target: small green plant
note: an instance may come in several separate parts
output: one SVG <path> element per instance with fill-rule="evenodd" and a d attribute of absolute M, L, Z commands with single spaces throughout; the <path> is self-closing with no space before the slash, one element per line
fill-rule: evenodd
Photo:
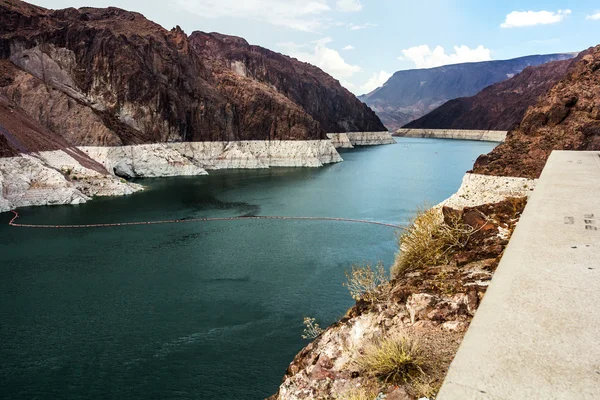
<path fill-rule="evenodd" d="M 431 284 L 431 290 L 444 294 L 446 296 L 452 296 L 456 293 L 456 289 L 453 283 L 448 281 L 449 276 L 447 271 L 442 271 L 437 274 L 435 278 Z"/>
<path fill-rule="evenodd" d="M 305 326 L 302 337 L 303 339 L 307 339 L 312 340 L 318 337 L 324 330 L 315 322 L 315 318 L 305 317 L 303 322 Z"/>
<path fill-rule="evenodd" d="M 121 183 L 125 184 L 127 181 L 123 178 L 121 178 L 120 181 Z"/>
<path fill-rule="evenodd" d="M 355 361 L 356 366 L 367 375 L 380 378 L 387 383 L 393 383 L 398 384 L 410 382 L 415 378 L 424 374 L 422 368 L 424 364 L 424 360 L 421 349 L 416 340 L 408 336 L 396 334 L 391 336 L 374 340 L 366 345 L 363 352 Z"/>
<path fill-rule="evenodd" d="M 380 262 L 374 267 L 368 264 L 364 266 L 353 265 L 351 271 L 346 271 L 345 274 L 348 281 L 344 284 L 348 289 L 352 298 L 357 301 L 362 299 L 368 302 L 376 302 L 379 298 L 379 286 L 387 283 L 388 281 L 384 265 Z"/>

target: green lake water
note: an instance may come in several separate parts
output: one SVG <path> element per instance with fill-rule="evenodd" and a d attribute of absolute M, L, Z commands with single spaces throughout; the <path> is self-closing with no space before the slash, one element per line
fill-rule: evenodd
<path fill-rule="evenodd" d="M 354 303 L 343 285 L 345 271 L 355 263 L 382 261 L 389 267 L 397 250 L 395 230 L 384 226 L 327 221 L 249 220 L 71 230 L 14 228 L 6 225 L 13 214 L 0 214 L 0 388 L 2 399 L 259 399 L 275 393 L 290 361 L 307 342 L 301 339 L 303 316 L 314 316 L 323 327 L 337 320 Z M 434 204 L 450 196 L 459 186 L 463 175 L 478 155 L 491 151 L 494 143 L 425 139 L 398 139 L 398 144 L 342 151 L 345 162 L 320 168 L 279 168 L 267 170 L 216 171 L 204 177 L 141 180 L 148 190 L 127 197 L 98 199 L 83 205 L 25 208 L 20 210 L 20 223 L 45 224 L 73 224 L 255 215 L 342 217 L 405 224 L 414 210 L 424 203 Z"/>

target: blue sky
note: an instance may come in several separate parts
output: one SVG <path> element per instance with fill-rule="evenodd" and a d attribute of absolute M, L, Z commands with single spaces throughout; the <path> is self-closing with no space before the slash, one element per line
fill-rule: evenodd
<path fill-rule="evenodd" d="M 600 43 L 600 2 L 584 0 L 573 1 L 511 0 L 496 1 L 480 0 L 193 0 L 32 0 L 35 4 L 49 8 L 80 7 L 84 6 L 105 7 L 111 5 L 139 12 L 168 29 L 179 24 L 188 34 L 195 30 L 224 33 L 243 37 L 251 43 L 277 51 L 317 65 L 335 77 L 350 90 L 357 94 L 368 92 L 381 85 L 396 70 L 429 67 L 451 63 L 513 58 L 525 55 L 580 51 Z"/>

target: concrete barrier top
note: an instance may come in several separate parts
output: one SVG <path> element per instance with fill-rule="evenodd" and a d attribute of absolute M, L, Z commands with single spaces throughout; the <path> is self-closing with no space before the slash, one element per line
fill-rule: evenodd
<path fill-rule="evenodd" d="M 438 396 L 438 400 L 491 399 L 600 399 L 600 153 L 555 151 L 550 157 L 509 244 L 487 292 L 460 347 Z"/>

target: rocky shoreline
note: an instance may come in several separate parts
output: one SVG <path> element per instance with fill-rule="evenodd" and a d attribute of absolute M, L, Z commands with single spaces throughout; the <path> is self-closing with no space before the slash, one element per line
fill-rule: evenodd
<path fill-rule="evenodd" d="M 343 161 L 336 149 L 334 140 L 286 140 L 280 141 L 185 142 L 148 144 L 110 147 L 86 146 L 25 154 L 15 157 L 0 158 L 0 212 L 8 211 L 17 207 L 62 204 L 81 204 L 96 196 L 117 196 L 128 195 L 144 188 L 124 179 L 207 175 L 209 170 L 228 169 L 260 169 L 274 167 L 320 167 L 324 165 Z M 377 133 L 336 134 L 352 145 L 371 145 L 395 143 L 390 133 Z"/>
<path fill-rule="evenodd" d="M 413 129 L 403 128 L 398 130 L 392 135 L 398 137 L 421 138 L 453 139 L 464 140 L 486 141 L 497 142 L 505 142 L 508 131 L 479 130 L 464 130 L 442 129 Z"/>
<path fill-rule="evenodd" d="M 453 250 L 450 259 L 418 269 L 392 273 L 392 280 L 377 287 L 375 296 L 361 297 L 342 319 L 326 329 L 297 354 L 287 370 L 278 392 L 269 400 L 384 398 L 392 400 L 404 400 L 422 398 L 433 398 L 440 386 L 465 332 L 486 290 L 520 215 L 535 184 L 535 180 L 509 177 L 487 176 L 467 173 L 459 190 L 451 197 L 433 208 L 441 223 L 455 227 L 457 222 L 469 232 L 468 238 L 460 247 Z M 419 376 L 406 382 L 387 382 L 369 374 L 357 365 L 372 344 L 397 336 L 417 338 L 424 360 Z M 425 229 L 422 221 L 415 229 Z"/>

